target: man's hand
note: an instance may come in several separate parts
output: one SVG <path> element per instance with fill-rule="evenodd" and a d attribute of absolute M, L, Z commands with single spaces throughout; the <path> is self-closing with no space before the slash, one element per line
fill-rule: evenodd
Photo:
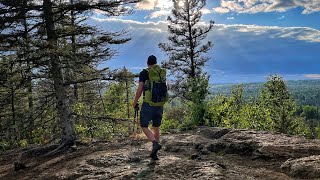
<path fill-rule="evenodd" d="M 133 108 L 135 109 L 139 109 L 139 100 L 136 104 L 135 101 L 132 105 Z"/>
<path fill-rule="evenodd" d="M 133 102 L 132 105 L 133 108 L 135 108 L 137 104 L 136 102 Z"/>

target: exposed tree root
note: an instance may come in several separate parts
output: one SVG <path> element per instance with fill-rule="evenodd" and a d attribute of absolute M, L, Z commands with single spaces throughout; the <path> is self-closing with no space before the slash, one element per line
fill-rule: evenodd
<path fill-rule="evenodd" d="M 21 153 L 18 158 L 17 161 L 14 162 L 14 170 L 17 171 L 28 167 L 27 164 L 31 162 L 29 160 L 35 157 L 51 157 L 65 152 L 69 150 L 71 147 L 72 151 L 75 151 L 76 150 L 74 146 L 75 144 L 76 143 L 72 140 L 68 140 L 70 141 L 64 141 L 58 145 L 57 144 L 45 147 L 39 147 L 31 149 L 26 150 Z"/>
<path fill-rule="evenodd" d="M 52 146 L 40 147 L 29 149 L 28 149 L 22 152 L 19 156 L 16 162 L 14 162 L 14 170 L 17 171 L 23 169 L 27 167 L 28 159 L 31 159 L 33 157 L 40 157 L 49 152 L 57 148 L 59 146 L 57 145 L 50 145 Z"/>
<path fill-rule="evenodd" d="M 75 147 L 72 147 L 76 144 L 75 143 L 73 140 L 68 140 L 70 141 L 64 141 L 55 149 L 45 154 L 44 157 L 54 156 L 59 154 L 65 152 L 71 148 L 73 149 L 71 150 L 75 150 Z"/>

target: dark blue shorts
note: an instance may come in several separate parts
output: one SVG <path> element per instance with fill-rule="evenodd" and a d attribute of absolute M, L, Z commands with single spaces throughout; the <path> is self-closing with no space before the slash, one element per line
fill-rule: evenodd
<path fill-rule="evenodd" d="M 140 123 L 141 127 L 148 127 L 149 124 L 152 119 L 152 123 L 153 127 L 158 127 L 162 124 L 161 123 L 163 112 L 163 107 L 161 106 L 151 106 L 147 103 L 144 102 L 142 105 L 142 107 L 140 113 Z"/>

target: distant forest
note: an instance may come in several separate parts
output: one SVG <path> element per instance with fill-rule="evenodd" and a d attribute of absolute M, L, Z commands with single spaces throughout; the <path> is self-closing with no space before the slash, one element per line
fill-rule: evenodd
<path fill-rule="evenodd" d="M 288 87 L 289 92 L 293 98 L 297 105 L 308 105 L 319 106 L 320 102 L 320 80 L 299 80 L 295 81 L 291 80 L 286 82 Z M 244 96 L 246 100 L 250 100 L 250 98 L 256 99 L 260 94 L 264 83 L 245 83 L 247 84 L 243 84 L 244 88 Z M 237 84 L 211 84 L 210 89 L 211 94 L 214 95 L 230 95 L 232 87 L 236 85 Z"/>

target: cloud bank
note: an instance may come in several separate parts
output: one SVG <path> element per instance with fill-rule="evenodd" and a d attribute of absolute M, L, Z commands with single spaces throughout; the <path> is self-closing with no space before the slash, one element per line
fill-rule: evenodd
<path fill-rule="evenodd" d="M 320 43 L 320 30 L 315 29 L 308 27 L 290 27 L 268 26 L 249 25 L 241 24 L 215 24 L 214 30 L 209 33 L 214 34 L 220 34 L 249 33 L 256 36 L 262 36 L 274 39 L 281 38 L 289 38 L 297 40 L 304 41 L 312 43 Z M 140 29 L 151 30 L 166 33 L 167 31 L 167 21 L 150 22 L 150 21 L 146 22 L 142 22 L 131 20 L 127 20 L 112 18 L 103 19 L 99 18 L 91 18 L 94 20 L 99 22 L 103 22 L 114 23 L 130 29 Z"/>
<path fill-rule="evenodd" d="M 209 9 L 206 8 L 201 11 L 205 14 L 217 13 L 221 14 L 230 13 L 244 13 L 253 14 L 263 12 L 284 12 L 294 8 L 302 8 L 302 14 L 309 14 L 313 13 L 320 12 L 320 0 L 220 0 L 219 6 Z M 136 4 L 135 8 L 138 10 L 148 10 L 152 11 L 149 17 L 152 18 L 156 18 L 169 15 L 173 6 L 172 0 L 144 0 Z"/>
<path fill-rule="evenodd" d="M 320 11 L 320 1 L 318 0 L 221 0 L 220 2 L 220 6 L 218 7 L 213 8 L 214 13 L 220 13 L 222 14 L 231 12 L 240 13 L 246 13 L 253 14 L 261 12 L 284 12 L 293 8 L 297 8 L 299 7 L 303 9 L 302 14 L 308 14 L 318 12 Z"/>
<path fill-rule="evenodd" d="M 267 75 L 276 73 L 292 79 L 318 78 L 320 66 L 319 60 L 320 56 L 318 52 L 320 48 L 320 31 L 309 27 L 292 27 L 264 26 L 240 24 L 216 24 L 213 30 L 208 35 L 208 40 L 213 41 L 214 45 L 213 49 L 206 55 L 212 59 L 205 69 L 212 77 L 213 81 L 222 83 L 225 82 L 247 82 L 264 81 Z M 140 67 L 145 67 L 146 58 L 151 54 L 155 54 L 158 58 L 160 62 L 168 57 L 158 48 L 158 43 L 167 41 L 167 21 L 149 22 L 141 22 L 133 20 L 115 19 L 116 18 L 104 19 L 92 18 L 92 22 L 101 26 L 105 29 L 110 29 L 110 27 L 116 27 L 120 29 L 129 29 L 132 40 L 121 47 L 119 56 L 110 63 L 110 67 L 122 67 L 125 65 L 133 71 L 138 72 Z"/>
<path fill-rule="evenodd" d="M 320 74 L 305 74 L 305 77 L 312 79 L 320 79 Z"/>

